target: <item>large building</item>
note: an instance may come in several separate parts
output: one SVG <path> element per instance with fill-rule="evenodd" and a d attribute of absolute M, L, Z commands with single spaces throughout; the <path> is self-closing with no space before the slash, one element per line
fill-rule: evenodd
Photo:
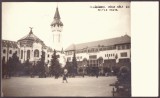
<path fill-rule="evenodd" d="M 76 56 L 78 64 L 78 69 L 86 67 L 98 67 L 100 70 L 102 74 L 104 70 L 102 70 L 106 67 L 112 68 L 113 65 L 116 65 L 116 63 L 121 64 L 128 65 L 130 64 L 131 52 L 131 48 L 130 50 L 131 45 L 131 41 L 130 36 L 126 35 L 123 36 L 109 39 L 108 39 L 96 41 L 84 43 L 78 44 L 73 44 L 67 48 L 65 50 L 66 60 L 67 58 L 69 62 L 72 62 L 72 60 L 74 52 L 76 53 Z"/>
<path fill-rule="evenodd" d="M 8 61 L 9 57 L 12 57 L 13 53 L 16 52 L 18 57 L 22 64 L 23 63 L 24 63 L 28 58 L 30 62 L 36 62 L 40 60 L 42 53 L 42 51 L 44 51 L 45 57 L 45 62 L 48 63 L 50 62 L 53 54 L 53 52 L 54 48 L 57 52 L 57 55 L 59 55 L 59 60 L 62 65 L 64 65 L 65 59 L 64 54 L 62 50 L 63 50 L 61 43 L 61 32 L 63 27 L 63 23 L 60 21 L 60 17 L 58 9 L 58 6 L 55 13 L 53 22 L 51 23 L 51 27 L 53 34 L 53 46 L 50 47 L 46 46 L 44 42 L 35 35 L 34 34 L 31 27 L 30 28 L 30 32 L 25 36 L 20 39 L 16 42 L 17 41 L 2 40 L 2 59 L 4 59 L 6 63 Z"/>
<path fill-rule="evenodd" d="M 45 53 L 45 61 L 46 63 L 50 61 L 51 57 L 52 53 L 53 55 L 53 50 L 49 47 L 48 47 L 44 44 L 42 40 L 41 40 L 36 36 L 33 34 L 32 29 L 31 29 L 29 33 L 30 34 L 28 34 L 22 38 L 20 39 L 16 42 L 14 41 L 2 40 L 2 58 L 6 60 L 4 61 L 7 62 L 7 61 L 11 56 L 12 58 L 13 53 L 17 52 L 17 56 L 18 56 L 20 61 L 22 62 L 20 63 L 24 63 L 28 58 L 30 62 L 36 62 L 41 59 L 42 49 Z"/>

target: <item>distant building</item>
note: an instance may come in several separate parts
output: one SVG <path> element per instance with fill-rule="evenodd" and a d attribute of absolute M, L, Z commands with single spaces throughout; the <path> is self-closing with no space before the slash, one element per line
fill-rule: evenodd
<path fill-rule="evenodd" d="M 33 34 L 32 29 L 31 29 L 28 35 L 27 35 L 20 39 L 16 42 L 14 41 L 2 40 L 2 58 L 4 58 L 6 62 L 10 58 L 8 57 L 12 57 L 13 53 L 17 52 L 17 56 L 18 56 L 20 61 L 22 62 L 20 63 L 24 63 L 28 58 L 30 62 L 36 62 L 41 59 L 42 49 L 45 53 L 45 61 L 46 63 L 50 61 L 51 57 L 52 53 L 53 55 L 53 50 L 49 47 L 48 47 L 44 44 L 42 40 L 41 40 L 36 36 Z"/>
<path fill-rule="evenodd" d="M 123 36 L 109 39 L 108 39 L 96 41 L 84 43 L 78 44 L 73 44 L 67 48 L 65 50 L 66 60 L 67 58 L 69 62 L 72 62 L 73 54 L 75 51 L 78 64 L 78 69 L 86 67 L 96 67 L 100 68 L 100 70 L 103 74 L 103 70 L 105 67 L 109 67 L 110 68 L 117 63 L 122 64 L 130 64 L 131 54 L 131 41 L 130 36 L 126 35 Z"/>
<path fill-rule="evenodd" d="M 10 58 L 12 57 L 13 53 L 17 52 L 17 54 L 18 58 L 20 54 L 19 53 L 19 48 L 17 44 L 17 42 L 13 41 L 6 40 L 2 40 L 1 44 L 2 42 L 1 46 L 2 44 L 1 53 L 1 58 L 5 60 L 6 63 L 9 59 Z"/>

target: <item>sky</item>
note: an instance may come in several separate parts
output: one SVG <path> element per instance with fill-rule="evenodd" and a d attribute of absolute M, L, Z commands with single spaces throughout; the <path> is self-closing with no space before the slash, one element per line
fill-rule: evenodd
<path fill-rule="evenodd" d="M 130 29 L 130 8 L 126 8 L 126 6 L 130 6 L 130 2 L 2 2 L 2 39 L 14 41 L 16 41 L 25 36 L 29 34 L 30 28 L 28 27 L 33 27 L 33 34 L 34 34 L 42 40 L 48 46 L 52 47 L 53 45 L 53 32 L 51 32 L 51 28 L 50 24 L 52 23 L 56 8 L 58 6 L 59 11 L 61 19 L 64 25 L 63 27 L 62 36 L 62 45 L 64 49 L 68 47 L 69 45 L 74 44 L 87 42 L 106 39 L 111 38 L 122 36 L 126 34 L 130 36 L 131 36 Z M 107 7 L 103 9 L 118 9 L 118 11 L 100 11 L 99 12 L 97 8 L 90 8 L 94 6 L 103 6 Z M 122 8 L 108 8 L 108 6 L 118 6 L 120 5 L 124 7 Z"/>

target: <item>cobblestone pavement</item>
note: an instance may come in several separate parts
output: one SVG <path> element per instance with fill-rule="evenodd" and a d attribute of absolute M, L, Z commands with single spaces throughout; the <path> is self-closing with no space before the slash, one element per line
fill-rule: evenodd
<path fill-rule="evenodd" d="M 2 79 L 2 87 L 3 95 L 6 96 L 27 96 L 47 96 L 63 96 L 61 97 L 70 96 L 91 97 L 101 97 L 112 96 L 112 92 L 111 94 L 112 88 L 109 84 L 113 83 L 116 81 L 116 77 L 97 77 L 99 78 L 93 77 L 89 77 L 85 76 L 87 77 L 82 78 L 84 77 L 66 78 L 68 79 L 68 83 L 62 83 L 62 77 L 55 79 L 54 77 L 42 78 L 34 77 L 36 78 L 24 77 L 13 77 L 10 79 Z"/>

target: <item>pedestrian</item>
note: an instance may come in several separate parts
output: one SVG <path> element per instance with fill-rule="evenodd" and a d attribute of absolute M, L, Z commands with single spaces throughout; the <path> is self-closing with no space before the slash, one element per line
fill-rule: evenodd
<path fill-rule="evenodd" d="M 67 83 L 68 83 L 67 78 L 67 71 L 68 73 L 67 69 L 64 69 L 63 80 L 63 84 L 65 80 L 66 82 Z"/>

